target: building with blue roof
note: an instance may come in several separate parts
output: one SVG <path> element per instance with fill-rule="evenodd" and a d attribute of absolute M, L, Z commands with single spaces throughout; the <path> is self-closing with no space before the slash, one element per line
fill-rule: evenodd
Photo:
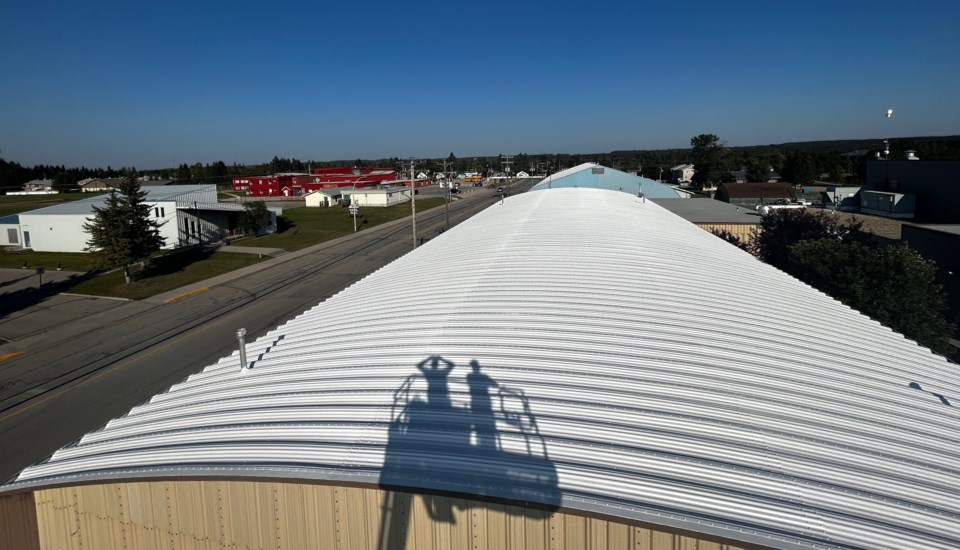
<path fill-rule="evenodd" d="M 530 191 L 559 188 L 594 188 L 625 192 L 637 196 L 642 192 L 646 198 L 666 199 L 686 198 L 686 194 L 682 193 L 670 186 L 650 179 L 630 174 L 594 163 L 586 163 L 558 172 L 548 177 L 533 187 Z"/>

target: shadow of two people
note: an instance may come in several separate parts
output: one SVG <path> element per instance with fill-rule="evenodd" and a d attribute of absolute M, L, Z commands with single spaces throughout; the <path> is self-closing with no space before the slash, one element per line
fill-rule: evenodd
<path fill-rule="evenodd" d="M 419 492 L 431 521 L 455 523 L 454 502 L 468 506 L 481 505 L 476 497 L 535 504 L 534 508 L 511 507 L 515 512 L 543 518 L 544 510 L 552 512 L 560 503 L 555 466 L 550 459 L 527 398 L 521 390 L 504 386 L 482 371 L 476 359 L 470 362 L 470 371 L 464 378 L 469 391 L 469 403 L 454 405 L 450 388 L 450 375 L 456 365 L 438 356 L 431 356 L 417 364 L 417 372 L 408 376 L 395 392 L 380 486 L 387 490 L 381 516 L 379 548 L 398 550 L 405 547 L 412 497 L 404 492 Z M 430 492 L 462 495 L 464 500 L 433 496 Z M 508 434 L 498 429 L 498 424 L 506 427 Z M 509 449 L 504 446 L 505 437 L 511 443 Z"/>

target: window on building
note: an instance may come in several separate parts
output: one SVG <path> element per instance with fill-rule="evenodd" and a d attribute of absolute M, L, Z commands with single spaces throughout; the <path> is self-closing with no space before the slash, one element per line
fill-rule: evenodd
<path fill-rule="evenodd" d="M 161 207 L 160 210 L 160 217 L 165 217 L 165 212 L 163 207 Z"/>

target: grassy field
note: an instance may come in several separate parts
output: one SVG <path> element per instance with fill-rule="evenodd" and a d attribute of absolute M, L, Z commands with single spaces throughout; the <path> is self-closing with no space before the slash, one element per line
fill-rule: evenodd
<path fill-rule="evenodd" d="M 279 232 L 252 239 L 245 239 L 235 244 L 242 246 L 249 246 L 278 248 L 290 251 L 297 250 L 346 235 L 353 232 L 353 220 L 347 208 L 334 207 L 326 208 L 315 208 L 299 207 L 284 211 Z M 363 230 L 410 215 L 410 205 L 404 203 L 384 208 L 369 207 L 360 209 L 358 216 L 358 230 Z M 445 200 L 441 197 L 417 200 L 417 211 L 421 212 L 442 205 Z"/>
<path fill-rule="evenodd" d="M 66 194 L 50 195 L 16 196 L 6 195 L 0 196 L 0 217 L 19 213 L 27 211 L 65 203 L 92 197 L 98 195 L 98 193 L 64 193 Z"/>
<path fill-rule="evenodd" d="M 17 253 L 12 253 L 0 250 L 0 268 L 20 268 L 26 263 L 28 268 L 43 267 L 48 270 L 56 269 L 59 261 L 64 271 L 86 272 L 94 269 L 93 258 L 90 254 L 75 253 L 36 252 L 28 251 Z"/>
<path fill-rule="evenodd" d="M 204 251 L 197 248 L 182 252 L 168 254 L 154 259 L 145 271 L 133 270 L 134 280 L 130 285 L 125 285 L 122 271 L 116 271 L 68 284 L 58 290 L 81 294 L 100 296 L 109 296 L 133 299 L 142 299 L 200 281 L 262 261 L 259 255 Z"/>

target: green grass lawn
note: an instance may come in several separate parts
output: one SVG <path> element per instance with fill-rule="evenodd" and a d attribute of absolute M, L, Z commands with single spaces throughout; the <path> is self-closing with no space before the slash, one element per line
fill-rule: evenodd
<path fill-rule="evenodd" d="M 25 262 L 29 268 L 43 267 L 48 270 L 55 270 L 59 261 L 61 263 L 63 270 L 69 271 L 86 272 L 94 269 L 93 258 L 90 254 L 75 253 L 36 252 L 28 251 L 17 253 L 12 253 L 0 250 L 0 268 L 21 268 Z"/>
<path fill-rule="evenodd" d="M 82 280 L 59 290 L 74 293 L 135 299 L 141 299 L 172 290 L 262 261 L 258 255 L 206 251 L 198 249 L 192 249 L 187 251 L 168 254 L 154 259 L 143 273 L 137 268 L 133 270 L 134 281 L 126 286 L 121 270 Z"/>
<path fill-rule="evenodd" d="M 235 244 L 243 246 L 278 248 L 290 251 L 297 250 L 346 235 L 353 232 L 353 221 L 348 209 L 339 207 L 319 208 L 298 207 L 284 211 L 280 223 L 280 232 L 255 238 L 241 240 Z M 361 208 L 358 217 L 358 225 L 365 219 L 360 231 L 410 215 L 411 206 L 404 203 L 385 208 L 371 207 Z M 421 212 L 443 205 L 444 197 L 417 200 L 417 211 Z"/>
<path fill-rule="evenodd" d="M 147 270 L 141 273 L 134 269 L 134 282 L 125 286 L 121 271 L 102 274 L 93 273 L 94 261 L 92 254 L 33 252 L 12 253 L 0 251 L 0 268 L 21 268 L 26 261 L 28 268 L 43 267 L 50 271 L 55 270 L 59 261 L 64 270 L 87 273 L 49 289 L 55 291 L 136 299 L 142 299 L 241 268 L 262 261 L 257 255 L 206 251 L 193 249 L 181 252 L 168 253 L 153 259 Z M 284 211 L 281 221 L 281 232 L 257 238 L 240 240 L 237 245 L 277 248 L 293 251 L 349 234 L 353 231 L 353 221 L 347 208 L 311 208 L 301 207 Z M 410 212 L 410 204 L 401 204 L 386 208 L 361 208 L 358 221 L 365 219 L 361 230 L 408 216 Z M 441 196 L 417 201 L 418 212 L 441 206 L 444 200 Z"/>

